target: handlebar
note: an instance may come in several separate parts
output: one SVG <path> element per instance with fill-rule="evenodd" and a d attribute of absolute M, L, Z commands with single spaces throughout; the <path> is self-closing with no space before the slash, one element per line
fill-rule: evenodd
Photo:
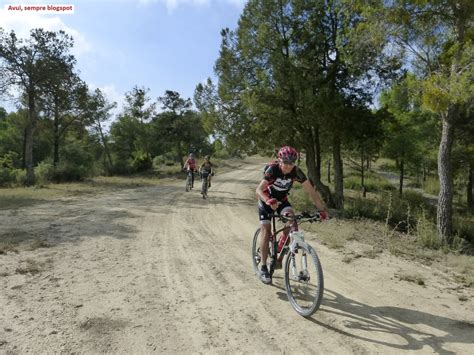
<path fill-rule="evenodd" d="M 301 214 L 297 214 L 293 216 L 282 216 L 278 214 L 274 213 L 269 215 L 270 218 L 276 218 L 280 220 L 281 222 L 285 223 L 289 221 L 296 221 L 300 222 L 300 221 L 312 223 L 315 222 L 322 221 L 321 217 L 320 212 L 311 213 L 307 212 L 302 212 Z"/>

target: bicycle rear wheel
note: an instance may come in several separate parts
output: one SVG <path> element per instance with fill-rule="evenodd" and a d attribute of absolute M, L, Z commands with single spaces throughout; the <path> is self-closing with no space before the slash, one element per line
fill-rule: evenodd
<path fill-rule="evenodd" d="M 322 301 L 324 289 L 323 271 L 317 254 L 311 246 L 298 246 L 297 253 L 289 253 L 285 260 L 285 286 L 289 301 L 296 312 L 302 316 L 307 317 L 311 316 L 319 308 Z"/>

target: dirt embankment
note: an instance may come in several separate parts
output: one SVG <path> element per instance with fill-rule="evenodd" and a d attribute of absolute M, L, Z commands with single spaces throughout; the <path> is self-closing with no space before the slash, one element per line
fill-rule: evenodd
<path fill-rule="evenodd" d="M 264 286 L 253 274 L 250 252 L 252 236 L 258 221 L 252 194 L 261 172 L 261 166 L 249 164 L 237 171 L 216 176 L 207 201 L 196 190 L 184 193 L 184 181 L 157 187 L 137 188 L 94 197 L 65 199 L 15 210 L 0 210 L 0 224 L 2 233 L 35 235 L 42 242 L 35 248 L 0 255 L 0 353 L 67 353 L 232 352 L 257 353 L 280 352 L 303 353 L 393 353 L 408 352 L 469 354 L 474 350 L 474 305 L 472 288 L 460 290 L 457 285 L 429 268 L 382 253 L 373 259 L 361 257 L 345 263 L 341 252 L 329 249 L 318 242 L 317 235 L 307 234 L 307 239 L 318 251 L 324 268 L 326 290 L 321 309 L 309 319 L 301 318 L 293 311 L 286 298 L 281 272 L 276 272 L 273 286 Z M 342 228 L 344 222 L 333 220 L 320 227 L 320 232 Z M 415 273 L 423 275 L 424 285 L 411 282 L 402 276 Z"/>

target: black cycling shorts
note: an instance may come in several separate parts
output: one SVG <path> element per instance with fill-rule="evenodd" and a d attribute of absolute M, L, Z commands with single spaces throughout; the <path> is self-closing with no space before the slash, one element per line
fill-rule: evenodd
<path fill-rule="evenodd" d="M 283 202 L 282 201 L 276 211 L 274 211 L 271 207 L 261 200 L 259 200 L 258 203 L 258 207 L 259 219 L 261 224 L 266 224 L 270 223 L 270 219 L 269 215 L 274 213 L 274 212 L 278 213 L 280 216 L 285 209 L 286 210 L 292 208 L 291 204 L 287 200 Z"/>

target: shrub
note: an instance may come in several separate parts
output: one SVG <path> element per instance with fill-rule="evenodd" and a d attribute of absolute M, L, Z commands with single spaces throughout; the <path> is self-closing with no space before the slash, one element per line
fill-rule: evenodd
<path fill-rule="evenodd" d="M 159 155 L 154 157 L 153 162 L 153 167 L 155 168 L 159 168 L 160 165 L 165 165 L 169 166 L 174 164 L 175 160 L 173 153 L 169 152 L 166 153 L 161 155 Z"/>
<path fill-rule="evenodd" d="M 54 167 L 52 163 L 50 162 L 42 161 L 44 162 L 39 163 L 37 167 L 35 167 L 35 171 L 36 183 L 39 186 L 43 186 L 47 184 L 53 180 L 54 174 Z"/>
<path fill-rule="evenodd" d="M 417 243 L 424 247 L 434 249 L 438 249 L 442 246 L 437 232 L 436 224 L 426 218 L 424 211 L 417 216 L 417 222 L 415 232 L 416 239 Z"/>
<path fill-rule="evenodd" d="M 141 151 L 135 151 L 133 154 L 132 166 L 135 172 L 140 172 L 145 171 L 151 169 L 153 163 L 150 157 L 147 156 L 147 154 Z"/>
<path fill-rule="evenodd" d="M 11 182 L 11 170 L 12 169 L 3 167 L 0 164 L 0 186 L 8 186 Z"/>
<path fill-rule="evenodd" d="M 26 185 L 26 170 L 22 169 L 13 169 L 12 172 L 13 177 L 13 181 L 18 185 Z"/>

